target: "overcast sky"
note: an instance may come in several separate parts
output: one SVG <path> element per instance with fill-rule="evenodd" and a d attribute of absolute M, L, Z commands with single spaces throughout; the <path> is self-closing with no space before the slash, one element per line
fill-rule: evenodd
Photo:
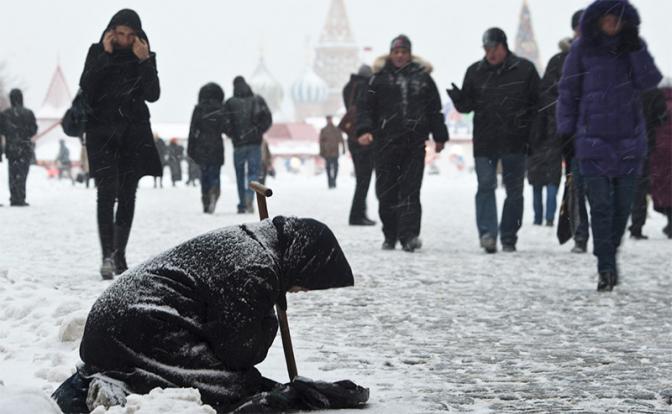
<path fill-rule="evenodd" d="M 24 88 L 26 104 L 36 110 L 41 104 L 53 71 L 59 58 L 72 92 L 76 87 L 89 45 L 97 41 L 113 14 L 121 8 L 130 7 L 139 13 L 157 59 L 162 89 L 161 99 L 150 107 L 154 120 L 188 122 L 200 86 L 209 81 L 216 81 L 224 87 L 227 97 L 231 94 L 231 81 L 235 75 L 251 76 L 263 49 L 268 68 L 285 87 L 286 100 L 291 85 L 299 76 L 306 63 L 306 41 L 317 42 L 331 0 L 191 0 L 187 1 L 129 0 L 125 2 L 78 0 L 23 0 L 3 3 L 2 13 L 0 58 L 5 64 L 4 74 Z M 410 35 L 415 52 L 432 62 L 435 68 L 433 75 L 442 92 L 442 100 L 447 100 L 444 90 L 452 82 L 461 83 L 466 67 L 481 57 L 480 39 L 483 31 L 491 26 L 502 26 L 510 39 L 514 39 L 522 0 L 345 0 L 352 30 L 358 45 L 373 47 L 371 56 L 386 53 L 391 38 L 400 33 Z M 544 63 L 557 51 L 557 42 L 570 34 L 570 17 L 574 11 L 591 3 L 585 0 L 529 0 L 535 33 Z M 642 19 L 641 31 L 661 70 L 668 76 L 672 76 L 672 0 L 634 0 Z"/>

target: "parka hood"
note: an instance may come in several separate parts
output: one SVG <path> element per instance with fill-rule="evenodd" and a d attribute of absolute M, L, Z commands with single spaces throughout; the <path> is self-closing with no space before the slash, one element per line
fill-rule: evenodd
<path fill-rule="evenodd" d="M 353 286 L 354 280 L 350 266 L 335 236 L 326 225 L 313 219 L 278 216 L 271 220 L 278 233 L 279 246 L 281 254 L 280 263 L 281 272 L 280 277 L 284 292 L 295 285 L 310 290 L 317 290 Z"/>
<path fill-rule="evenodd" d="M 149 40 L 142 27 L 141 20 L 137 12 L 131 9 L 122 9 L 115 14 L 112 18 L 103 32 L 100 39 L 100 43 L 102 43 L 105 34 L 108 30 L 121 25 L 129 27 L 136 31 L 137 36 L 149 44 Z"/>
<path fill-rule="evenodd" d="M 427 72 L 429 75 L 433 71 L 433 67 L 430 62 L 416 55 L 412 55 L 411 64 L 416 64 L 421 67 L 423 71 Z M 378 73 L 388 64 L 389 60 L 389 55 L 387 54 L 378 57 L 374 62 L 372 67 L 374 75 Z"/>
<path fill-rule="evenodd" d="M 238 76 L 234 78 L 233 85 L 234 89 L 233 93 L 235 97 L 246 97 L 253 96 L 252 90 L 245 80 L 243 76 Z"/>
<path fill-rule="evenodd" d="M 627 0 L 596 0 L 586 9 L 582 16 L 580 24 L 582 42 L 590 44 L 597 44 L 603 36 L 598 24 L 601 17 L 608 14 L 612 14 L 621 18 L 624 22 L 624 31 L 627 26 L 638 27 L 641 22 L 639 14 L 633 5 Z"/>
<path fill-rule="evenodd" d="M 198 97 L 198 102 L 199 104 L 211 101 L 212 102 L 223 103 L 225 95 L 223 90 L 219 84 L 211 82 L 205 85 L 200 89 Z"/>
<path fill-rule="evenodd" d="M 19 89 L 12 89 L 9 96 L 10 98 L 10 103 L 12 107 L 23 107 L 23 98 L 22 91 Z"/>

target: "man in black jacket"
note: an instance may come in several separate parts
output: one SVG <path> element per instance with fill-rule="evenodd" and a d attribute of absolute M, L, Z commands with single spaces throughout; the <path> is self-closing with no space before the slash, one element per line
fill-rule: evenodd
<path fill-rule="evenodd" d="M 123 404 L 127 393 L 145 394 L 156 387 L 168 388 L 191 387 L 199 389 L 203 401 L 221 412 L 228 412 L 256 393 L 270 390 L 275 382 L 264 378 L 254 366 L 264 360 L 279 328 L 273 305 L 286 308 L 286 293 L 353 286 L 354 282 L 350 266 L 335 237 L 328 227 L 314 220 L 280 216 L 262 222 L 218 229 L 187 241 L 145 262 L 114 282 L 96 301 L 88 315 L 80 348 L 80 356 L 85 365 L 56 391 L 53 396 L 65 413 L 86 412 L 96 407 L 97 394 L 106 394 L 107 403 Z M 97 387 L 101 382 L 108 387 Z"/>
<path fill-rule="evenodd" d="M 234 148 L 234 165 L 236 173 L 239 198 L 238 213 L 253 212 L 253 192 L 248 187 L 250 181 L 256 181 L 260 178 L 261 164 L 261 146 L 264 133 L 272 126 L 272 115 L 264 99 L 260 96 L 255 94 L 242 76 L 238 76 L 233 80 L 234 96 L 226 101 L 225 107 L 230 120 L 227 133 L 232 140 Z"/>
<path fill-rule="evenodd" d="M 146 102 L 154 102 L 159 99 L 160 89 L 155 53 L 150 51 L 148 38 L 142 27 L 139 16 L 132 10 L 124 9 L 114 15 L 104 32 L 99 43 L 91 44 L 80 80 L 80 86 L 91 110 L 88 115 L 86 128 L 87 150 L 91 175 L 97 182 L 97 216 L 103 261 L 100 271 L 103 279 L 111 279 L 114 274 L 120 274 L 127 269 L 125 253 L 134 214 L 135 195 L 139 179 L 144 175 L 162 176 L 162 167 L 154 141 L 150 123 L 150 114 Z M 115 216 L 115 202 L 117 207 Z"/>
<path fill-rule="evenodd" d="M 441 109 L 441 101 L 435 84 L 430 75 L 431 67 L 413 60 L 410 38 L 400 34 L 392 41 L 389 55 L 379 60 L 379 66 L 369 83 L 367 92 L 358 106 L 357 123 L 358 142 L 363 145 L 373 145 L 374 163 L 376 174 L 376 192 L 379 202 L 379 213 L 383 226 L 384 238 L 383 249 L 390 250 L 395 248 L 396 242 L 400 241 L 405 251 L 412 252 L 421 247 L 420 233 L 421 217 L 420 193 L 425 163 L 425 144 L 431 132 L 437 153 L 441 151 L 449 137 Z"/>
<path fill-rule="evenodd" d="M 478 177 L 478 190 L 476 196 L 476 218 L 481 246 L 489 253 L 496 253 L 496 242 L 499 230 L 498 225 L 495 192 L 497 185 L 497 163 L 501 161 L 507 197 L 504 203 L 501 222 L 501 242 L 503 251 L 512 252 L 516 250 L 517 234 L 522 222 L 523 208 L 523 196 L 526 156 L 531 126 L 537 107 L 538 99 L 539 76 L 532 62 L 515 55 L 509 50 L 505 33 L 500 28 L 491 28 L 484 33 L 483 42 L 485 57 L 468 68 L 461 91 L 455 84 L 448 92 L 457 110 L 463 113 L 475 112 L 474 119 L 473 146 L 476 172 Z"/>
<path fill-rule="evenodd" d="M 354 132 L 349 133 L 347 141 L 349 150 L 352 158 L 356 181 L 356 185 L 349 217 L 349 225 L 375 225 L 375 221 L 368 218 L 366 211 L 367 210 L 366 201 L 373 170 L 373 155 L 371 146 L 364 146 L 358 143 L 356 134 Z M 357 102 L 361 101 L 367 92 L 369 80 L 372 74 L 372 70 L 370 66 L 366 65 L 362 65 L 359 69 L 357 74 L 352 74 L 350 79 L 343 89 L 343 98 L 346 112 L 354 112 L 356 118 L 357 108 Z"/>
<path fill-rule="evenodd" d="M 10 99 L 11 107 L 4 111 L 0 120 L 0 135 L 5 135 L 5 152 L 8 163 L 8 168 L 10 195 L 10 205 L 19 207 L 28 206 L 26 200 L 26 182 L 31 161 L 33 157 L 33 144 L 31 139 L 37 133 L 37 125 L 33 112 L 23 106 L 23 96 L 21 90 L 13 88 L 10 92 Z"/>
<path fill-rule="evenodd" d="M 220 195 L 220 176 L 221 168 L 224 163 L 224 144 L 222 134 L 228 130 L 228 118 L 224 104 L 224 90 L 216 83 L 212 82 L 205 85 L 199 90 L 198 103 L 194 109 L 192 116 L 187 148 L 187 154 L 199 166 L 201 174 L 201 188 L 203 212 L 209 214 L 214 213 L 217 201 Z"/>

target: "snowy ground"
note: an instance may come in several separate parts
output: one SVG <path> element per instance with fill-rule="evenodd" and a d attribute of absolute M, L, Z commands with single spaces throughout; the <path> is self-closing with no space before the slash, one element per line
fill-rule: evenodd
<path fill-rule="evenodd" d="M 596 294 L 595 259 L 590 255 L 572 255 L 569 245 L 558 246 L 553 229 L 531 226 L 531 191 L 526 192 L 526 211 L 517 253 L 486 255 L 478 248 L 473 211 L 475 176 L 445 168 L 442 175 L 426 176 L 423 191 L 423 249 L 417 253 L 380 251 L 381 227 L 355 228 L 346 224 L 354 181 L 347 173 L 341 174 L 337 190 L 327 190 L 325 177 L 284 176 L 268 183 L 276 192 L 269 202 L 270 213 L 314 217 L 327 223 L 337 235 L 355 272 L 356 288 L 290 295 L 289 317 L 300 374 L 322 380 L 350 379 L 371 389 L 370 412 L 384 413 L 483 412 L 672 412 L 672 243 L 662 237 L 663 219 L 653 212 L 645 228 L 652 240 L 640 242 L 625 241 L 620 258 L 622 283 L 612 294 Z M 30 209 L 7 208 L 6 163 L 0 166 L 0 261 L 0 382 L 0 413 L 11 412 L 19 391 L 47 395 L 74 371 L 84 320 L 93 301 L 110 283 L 101 281 L 97 272 L 100 258 L 95 219 L 95 191 L 47 179 L 43 170 L 32 168 L 28 189 Z M 218 212 L 213 216 L 201 215 L 198 189 L 181 186 L 159 190 L 151 189 L 151 180 L 142 180 L 128 256 L 133 265 L 193 236 L 220 226 L 258 220 L 256 216 L 235 214 L 235 184 L 226 177 Z M 109 411 L 152 413 L 174 412 L 206 413 L 211 411 L 198 405 L 197 396 L 187 390 L 156 391 L 150 396 L 132 398 L 135 409 Z M 286 381 L 280 338 L 259 370 L 268 377 Z M 370 210 L 374 219 L 377 206 L 371 191 Z"/>

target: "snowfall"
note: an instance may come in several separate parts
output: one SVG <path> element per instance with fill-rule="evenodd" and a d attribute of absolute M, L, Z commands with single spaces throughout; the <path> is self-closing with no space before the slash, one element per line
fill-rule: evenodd
<path fill-rule="evenodd" d="M 415 253 L 381 250 L 381 227 L 350 227 L 347 221 L 354 184 L 349 160 L 342 157 L 337 189 L 328 190 L 324 174 L 293 174 L 282 171 L 267 183 L 275 192 L 268 202 L 270 214 L 312 217 L 325 222 L 336 233 L 355 274 L 355 287 L 289 295 L 288 316 L 300 375 L 329 382 L 348 378 L 371 389 L 367 413 L 503 412 L 597 412 L 671 413 L 672 404 L 672 242 L 663 237 L 664 218 L 651 209 L 645 229 L 649 241 L 624 240 L 619 257 L 622 283 L 611 293 L 596 293 L 595 257 L 570 253 L 571 243 L 559 246 L 553 228 L 532 226 L 531 188 L 526 184 L 524 221 L 515 253 L 485 254 L 478 246 L 474 212 L 475 176 L 468 166 L 462 170 L 443 157 L 437 174 L 426 174 L 422 190 L 424 247 Z M 112 283 L 101 280 L 98 271 L 101 259 L 95 217 L 96 190 L 47 177 L 45 169 L 32 166 L 28 182 L 28 208 L 9 208 L 6 163 L 1 163 L 0 172 L 0 282 L 0 413 L 59 413 L 48 397 L 74 370 L 86 316 L 96 297 Z M 213 229 L 258 220 L 255 214 L 235 214 L 237 197 L 229 159 L 222 175 L 222 195 L 215 215 L 201 214 L 199 189 L 179 183 L 173 188 L 164 177 L 165 189 L 153 189 L 151 177 L 142 179 L 138 192 L 136 214 L 127 255 L 131 266 L 190 238 Z M 95 414 L 214 413 L 194 389 L 154 389 L 149 395 L 130 395 L 126 407 L 98 408 Z M 266 360 L 258 366 L 263 375 L 282 382 L 288 381 L 280 338 L 276 340 Z M 372 186 L 369 195 L 369 215 L 377 220 L 377 204 Z M 497 195 L 500 206 L 505 192 L 499 188 Z"/>

